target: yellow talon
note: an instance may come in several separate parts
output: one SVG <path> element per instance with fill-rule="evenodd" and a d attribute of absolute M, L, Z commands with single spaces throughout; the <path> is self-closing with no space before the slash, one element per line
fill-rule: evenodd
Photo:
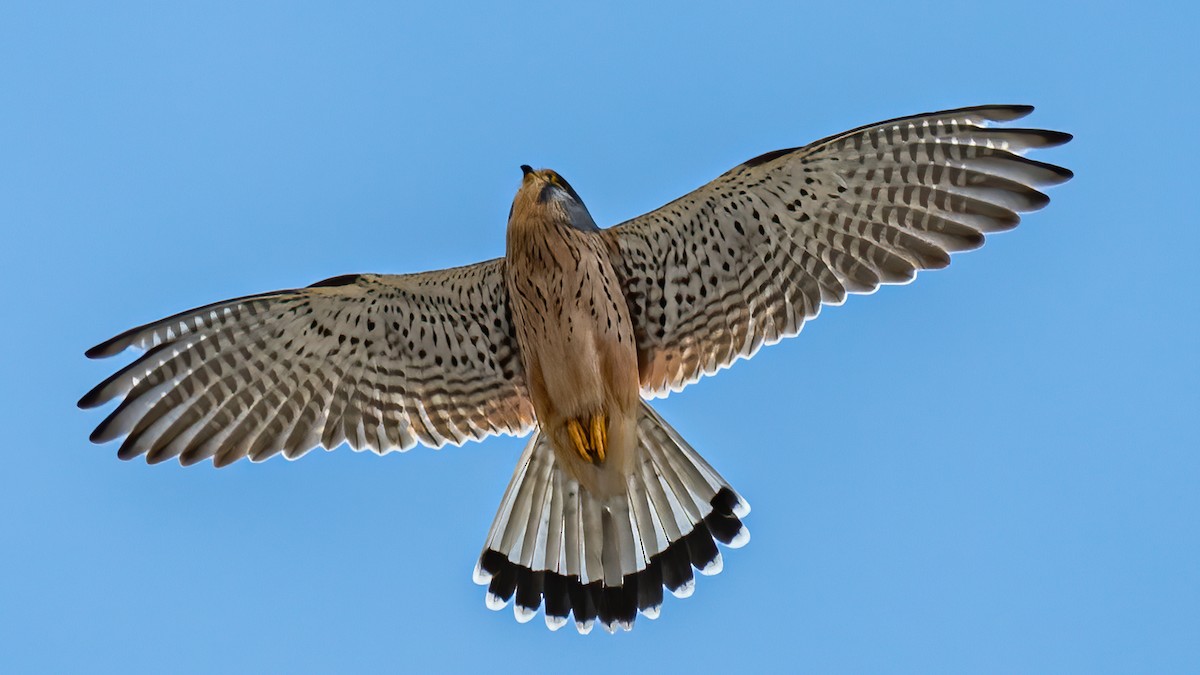
<path fill-rule="evenodd" d="M 579 421 L 575 419 L 567 420 L 567 432 L 573 446 L 577 453 L 586 461 L 591 461 L 592 459 L 588 450 L 588 442 L 583 429 Z"/>
<path fill-rule="evenodd" d="M 591 447 L 597 463 L 605 462 L 607 445 L 607 430 L 606 417 L 603 413 L 591 417 L 590 432 Z"/>
<path fill-rule="evenodd" d="M 587 462 L 597 464 L 603 463 L 606 457 L 607 443 L 607 427 L 605 415 L 599 414 L 590 418 L 586 431 L 580 419 L 571 419 L 566 422 L 566 428 L 569 439 L 576 452 Z"/>

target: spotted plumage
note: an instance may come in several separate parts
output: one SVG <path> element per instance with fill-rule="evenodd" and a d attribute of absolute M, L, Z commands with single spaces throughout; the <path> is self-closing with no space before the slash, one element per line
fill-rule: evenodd
<path fill-rule="evenodd" d="M 345 274 L 299 289 L 260 294 L 208 305 L 127 331 L 87 352 L 90 357 L 111 356 L 133 346 L 143 353 L 83 397 L 81 408 L 120 401 L 91 437 L 98 443 L 125 437 L 117 455 L 223 466 L 246 456 L 256 462 L 280 453 L 293 460 L 314 447 L 403 451 L 419 443 L 433 447 L 534 430 L 490 530 L 475 573 L 494 609 L 513 601 L 517 619 L 528 620 L 543 606 L 548 626 L 557 629 L 573 617 L 578 629 L 631 627 L 638 613 L 657 617 L 664 591 L 689 596 L 699 574 L 716 574 L 724 565 L 717 543 L 735 548 L 747 542 L 746 503 L 645 401 L 677 390 L 798 331 L 825 306 L 948 265 L 951 253 L 978 248 L 987 234 L 1016 227 L 1019 213 L 1042 208 L 1049 200 L 1038 188 L 1069 180 L 1070 171 L 1023 157 L 1025 151 L 1064 144 L 1071 136 L 1051 131 L 989 127 L 1028 115 L 1028 106 L 983 106 L 908 117 L 854 129 L 805 146 L 762 154 L 657 210 L 611 228 L 599 229 L 574 189 L 556 172 L 527 167 L 509 218 L 506 257 L 459 268 L 407 275 Z"/>
<path fill-rule="evenodd" d="M 184 465 L 211 458 L 220 467 L 246 456 L 259 461 L 281 452 L 291 460 L 319 445 L 330 450 L 346 441 L 354 449 L 405 450 L 419 443 L 433 447 L 479 439 L 494 433 L 524 434 L 534 423 L 503 284 L 503 259 L 471 266 L 414 275 L 350 275 L 316 283 L 308 288 L 255 295 L 198 308 L 123 333 L 87 352 L 90 357 L 110 356 L 132 346 L 146 350 L 137 360 L 100 384 L 80 400 L 81 407 L 94 407 L 120 397 L 122 403 L 94 430 L 92 441 L 103 442 L 126 436 L 118 455 L 125 460 L 145 454 L 151 463 L 179 457 Z"/>

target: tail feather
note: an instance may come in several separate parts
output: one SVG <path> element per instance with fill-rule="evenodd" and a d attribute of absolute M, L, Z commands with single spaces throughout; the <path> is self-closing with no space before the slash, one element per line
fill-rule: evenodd
<path fill-rule="evenodd" d="M 720 572 L 724 564 L 716 542 L 732 547 L 744 545 L 750 536 L 740 519 L 750 511 L 747 503 L 655 412 L 643 402 L 638 424 L 639 438 L 634 470 L 626 482 L 626 493 L 605 499 L 592 494 L 557 466 L 548 439 L 536 433 L 529 441 L 503 499 L 474 574 L 476 582 L 488 586 L 487 606 L 498 610 L 512 600 L 517 621 L 528 622 L 544 603 L 547 626 L 556 631 L 572 616 L 580 633 L 589 633 L 597 619 L 606 630 L 630 629 L 638 613 L 654 619 L 660 612 L 664 588 L 678 597 L 687 597 L 695 590 L 694 570 L 705 576 Z"/>

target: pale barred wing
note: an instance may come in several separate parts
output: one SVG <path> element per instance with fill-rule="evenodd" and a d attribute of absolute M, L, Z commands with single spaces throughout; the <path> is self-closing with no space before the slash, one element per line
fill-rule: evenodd
<path fill-rule="evenodd" d="M 510 315 L 501 259 L 469 266 L 410 275 L 349 275 L 323 281 L 307 288 L 266 293 L 208 305 L 128 331 L 88 351 L 89 358 L 112 356 L 131 346 L 147 351 L 80 399 L 80 407 L 90 408 L 118 398 L 122 402 L 91 436 L 96 443 L 126 437 L 118 455 L 125 460 L 144 454 L 151 463 L 178 457 L 185 466 L 212 457 L 218 467 L 247 456 L 256 461 L 281 453 L 293 459 L 318 446 L 331 449 L 346 441 L 355 450 L 404 450 L 421 443 L 435 448 L 497 433 L 520 434 L 530 429 L 534 419 Z"/>
<path fill-rule="evenodd" d="M 1049 199 L 1035 188 L 1064 182 L 1073 175 L 1068 170 L 1022 157 L 1026 150 L 1060 145 L 1072 138 L 1068 134 L 1040 130 L 987 127 L 988 123 L 1015 120 L 1032 112 L 1032 107 L 995 105 L 931 113 L 874 124 L 796 148 L 772 152 L 743 163 L 708 184 L 663 207 L 605 231 L 624 284 L 637 336 L 643 395 L 663 396 L 785 337 L 792 336 L 826 304 L 841 304 L 849 293 L 869 293 L 886 284 L 910 282 L 919 270 L 946 267 L 951 253 L 980 247 L 986 233 L 1009 230 L 1019 222 L 1018 213 L 1040 209 Z"/>

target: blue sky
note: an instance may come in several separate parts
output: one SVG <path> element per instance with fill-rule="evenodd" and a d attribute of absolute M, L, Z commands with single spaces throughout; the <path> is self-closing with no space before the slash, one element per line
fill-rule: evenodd
<path fill-rule="evenodd" d="M 609 4 L 583 11 L 573 3 L 438 6 L 278 3 L 7 3 L 0 10 L 0 204 L 7 311 L 0 402 L 9 445 L 0 460 L 0 670 L 11 672 L 321 672 L 408 670 L 722 671 L 919 672 L 1176 672 L 1200 669 L 1200 458 L 1195 437 L 1200 360 L 1193 260 L 1200 238 L 1195 206 L 1197 10 L 1188 5 L 904 3 Z M 627 635 L 556 633 L 487 610 L 469 575 L 522 444 L 515 439 L 380 458 L 344 450 L 220 469 L 126 463 L 86 439 L 103 412 L 75 410 L 74 401 L 118 364 L 84 360 L 84 349 L 130 326 L 209 301 L 361 271 L 406 272 L 477 261 L 503 252 L 504 221 L 524 163 L 556 168 L 570 180 L 603 225 L 655 208 L 747 158 L 887 117 L 989 102 L 1037 104 L 1028 124 L 1075 133 L 1074 143 L 1038 156 L 1076 170 L 1047 209 L 942 271 L 826 311 L 800 335 L 658 404 L 668 419 L 752 502 L 750 545 L 725 555 L 725 570 Z"/>

